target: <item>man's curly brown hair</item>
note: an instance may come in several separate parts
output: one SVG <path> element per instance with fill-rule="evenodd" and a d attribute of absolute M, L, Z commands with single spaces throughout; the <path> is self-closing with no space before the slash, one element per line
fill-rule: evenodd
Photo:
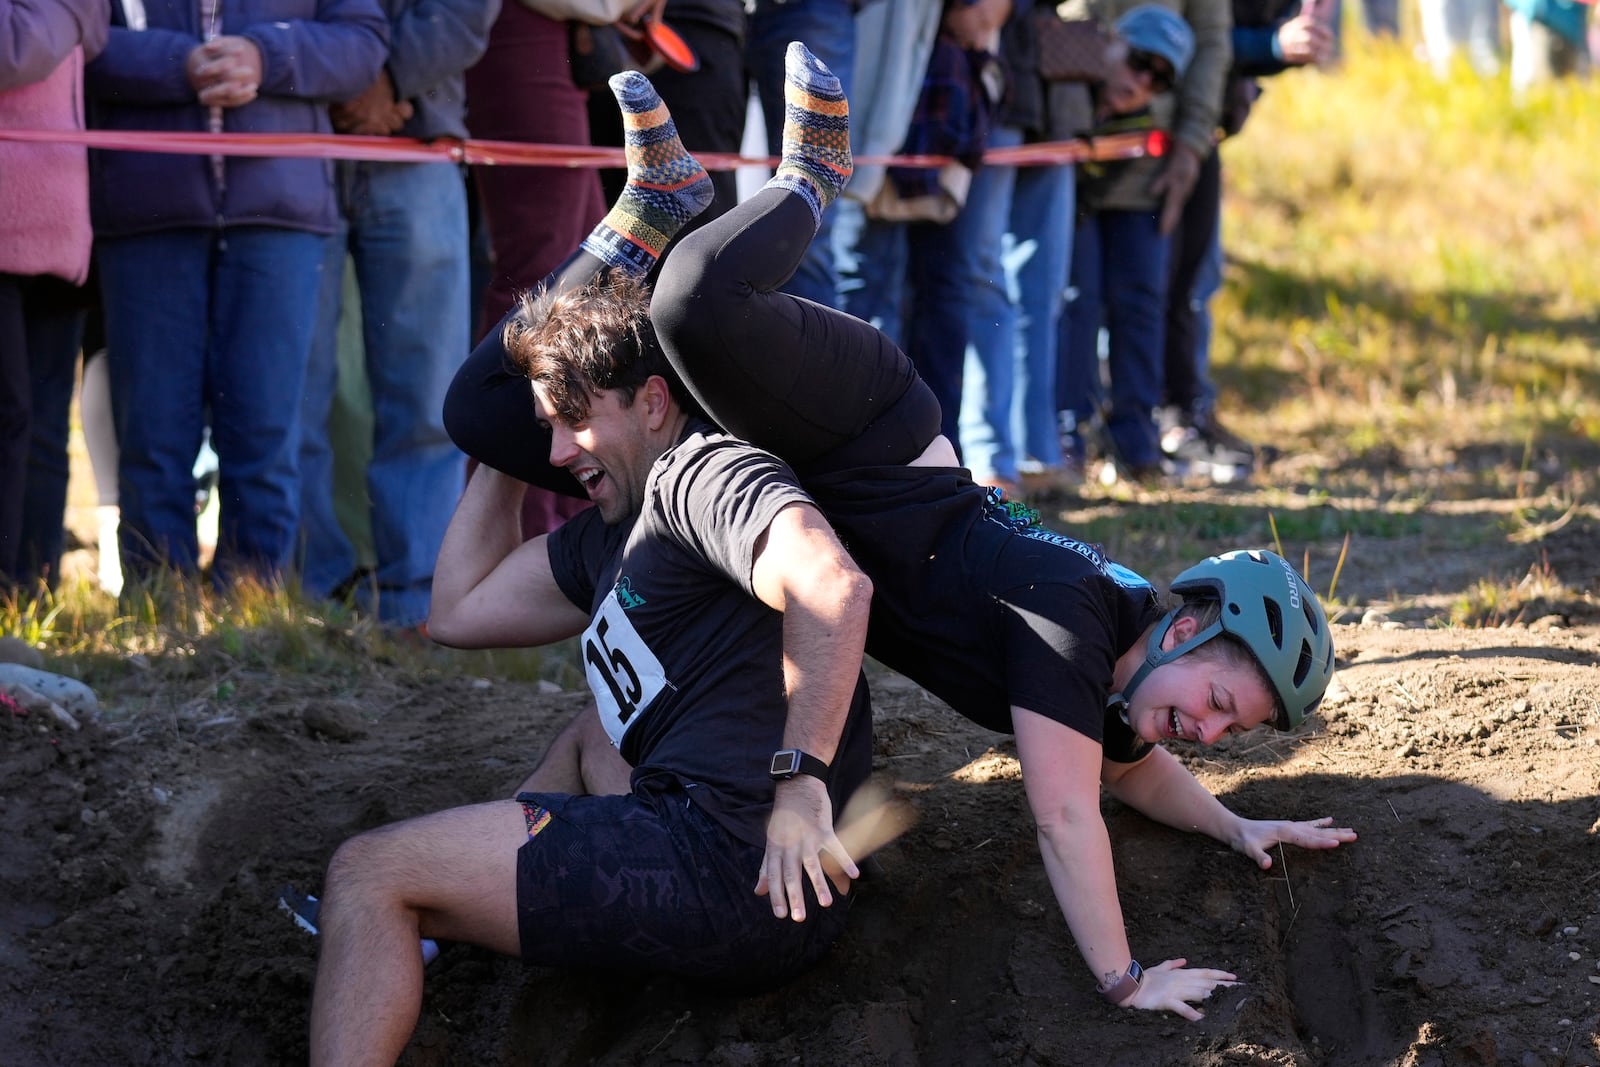
<path fill-rule="evenodd" d="M 642 280 L 613 270 L 600 275 L 580 287 L 552 295 L 541 289 L 526 293 L 503 329 L 503 345 L 513 365 L 547 392 L 556 415 L 567 423 L 579 423 L 588 417 L 592 394 L 605 390 L 617 390 L 630 407 L 636 392 L 652 375 L 662 376 L 679 405 L 692 412 L 700 412 L 661 349 L 649 317 L 649 290 Z"/>

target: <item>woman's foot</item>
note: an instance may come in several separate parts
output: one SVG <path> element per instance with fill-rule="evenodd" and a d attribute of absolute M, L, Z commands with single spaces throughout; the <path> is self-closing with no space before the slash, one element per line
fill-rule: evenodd
<path fill-rule="evenodd" d="M 613 76 L 608 83 L 623 112 L 628 177 L 624 190 L 612 209 L 583 242 L 582 248 L 614 267 L 635 275 L 644 275 L 654 266 L 673 237 L 714 200 L 714 190 L 705 169 L 684 147 L 668 111 L 650 81 L 638 71 L 626 71 Z"/>
<path fill-rule="evenodd" d="M 849 140 L 849 107 L 838 78 L 799 41 L 789 44 L 785 64 L 785 112 L 781 162 L 770 184 L 795 192 L 807 201 L 820 225 L 821 214 L 844 187 L 854 169 Z"/>

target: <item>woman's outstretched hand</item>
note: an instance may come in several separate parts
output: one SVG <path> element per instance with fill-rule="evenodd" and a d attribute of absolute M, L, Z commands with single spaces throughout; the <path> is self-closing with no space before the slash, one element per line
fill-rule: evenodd
<path fill-rule="evenodd" d="M 1328 849 L 1357 840 L 1357 833 L 1351 828 L 1333 826 L 1331 816 L 1309 821 L 1240 820 L 1239 827 L 1229 843 L 1235 849 L 1251 859 L 1263 870 L 1270 869 L 1273 861 L 1269 850 L 1276 844 L 1285 843 L 1309 849 Z"/>
<path fill-rule="evenodd" d="M 1192 1021 L 1199 1021 L 1204 1014 L 1191 1003 L 1208 999 L 1217 987 L 1229 988 L 1238 983 L 1237 975 L 1215 969 L 1187 968 L 1187 959 L 1177 958 L 1146 969 L 1139 989 L 1129 1001 L 1124 1002 L 1123 1007 L 1154 1011 L 1170 1011 Z"/>

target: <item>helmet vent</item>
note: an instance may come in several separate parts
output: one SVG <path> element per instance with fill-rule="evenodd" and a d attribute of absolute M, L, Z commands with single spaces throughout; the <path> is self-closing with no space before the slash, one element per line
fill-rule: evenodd
<path fill-rule="evenodd" d="M 1303 589 L 1300 604 L 1311 632 L 1316 635 L 1320 630 L 1320 621 L 1313 606 L 1313 600 L 1314 594 L 1307 595 L 1310 591 Z"/>
<path fill-rule="evenodd" d="M 1293 677 L 1294 686 L 1298 689 L 1305 681 L 1309 675 L 1312 668 L 1315 656 L 1309 642 L 1302 640 L 1299 654 Z"/>
<path fill-rule="evenodd" d="M 1263 597 L 1263 607 L 1271 639 L 1275 646 L 1281 650 L 1284 646 L 1284 621 L 1281 609 L 1275 599 L 1268 597 Z"/>

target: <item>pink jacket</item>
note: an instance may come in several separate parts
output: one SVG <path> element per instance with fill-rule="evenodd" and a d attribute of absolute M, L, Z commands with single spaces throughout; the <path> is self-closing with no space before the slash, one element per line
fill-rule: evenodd
<path fill-rule="evenodd" d="M 84 147 L 61 144 L 34 144 L 0 141 L 0 252 L 0 272 L 23 275 L 52 274 L 80 285 L 87 276 L 92 238 L 89 209 L 87 155 Z M 84 129 L 83 77 L 84 55 L 81 47 L 76 47 L 43 79 L 0 93 L 0 127 L 18 129 Z"/>

